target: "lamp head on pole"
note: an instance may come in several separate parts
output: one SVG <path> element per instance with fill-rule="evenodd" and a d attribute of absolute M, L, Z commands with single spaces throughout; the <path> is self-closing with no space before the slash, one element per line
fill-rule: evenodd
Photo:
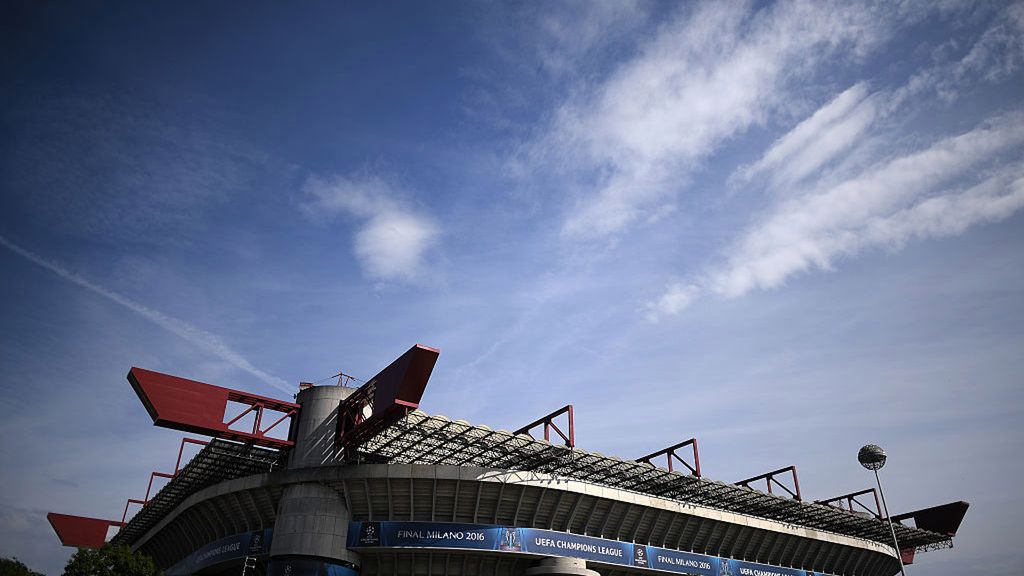
<path fill-rule="evenodd" d="M 867 469 L 876 471 L 882 468 L 886 461 L 886 452 L 880 447 L 873 444 L 863 446 L 859 451 L 858 458 L 861 465 Z"/>

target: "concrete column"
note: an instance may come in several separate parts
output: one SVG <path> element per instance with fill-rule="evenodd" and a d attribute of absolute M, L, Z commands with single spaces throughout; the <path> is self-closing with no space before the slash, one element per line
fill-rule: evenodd
<path fill-rule="evenodd" d="M 335 490 L 317 483 L 288 484 L 283 490 L 271 544 L 271 557 L 305 557 L 311 559 L 350 563 L 356 566 L 360 564 L 358 555 L 348 550 L 346 546 L 349 516 L 342 496 Z"/>
<path fill-rule="evenodd" d="M 558 576 L 600 576 L 598 572 L 588 569 L 584 560 L 580 559 L 564 557 L 552 557 L 541 560 L 539 565 L 529 568 L 525 572 L 525 576 L 539 576 L 543 575 Z"/>
<path fill-rule="evenodd" d="M 299 414 L 295 438 L 296 443 L 289 457 L 289 468 L 301 468 L 327 465 L 340 462 L 342 451 L 335 443 L 337 424 L 337 410 L 340 402 L 354 392 L 354 389 L 338 386 L 314 386 L 301 391 L 297 395 L 296 402 L 302 406 Z"/>
<path fill-rule="evenodd" d="M 350 516 L 341 494 L 329 487 L 316 483 L 300 483 L 285 486 L 280 500 L 271 546 L 271 557 L 299 560 L 323 561 L 359 565 L 359 556 L 347 549 L 346 544 Z M 338 408 L 340 402 L 355 390 L 337 386 L 308 387 L 298 393 L 296 400 L 301 406 L 294 436 L 295 444 L 289 456 L 289 468 L 303 468 L 330 465 L 341 461 L 341 450 L 335 443 Z"/>

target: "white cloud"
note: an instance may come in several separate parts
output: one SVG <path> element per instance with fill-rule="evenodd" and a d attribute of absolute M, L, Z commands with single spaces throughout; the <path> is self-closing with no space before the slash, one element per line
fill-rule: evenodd
<path fill-rule="evenodd" d="M 781 285 L 792 275 L 813 269 L 830 270 L 836 259 L 876 247 L 899 248 L 909 240 L 956 235 L 975 225 L 1005 219 L 1024 206 L 1024 162 L 1017 153 L 1024 142 L 1024 114 L 997 115 L 971 131 L 937 141 L 927 148 L 868 166 L 836 184 L 810 188 L 778 202 L 761 220 L 749 228 L 729 250 L 726 259 L 695 283 L 671 285 L 660 299 L 648 305 L 649 317 L 678 314 L 702 293 L 735 298 L 755 289 L 769 289 Z M 975 181 L 964 190 L 955 184 L 963 179 Z"/>
<path fill-rule="evenodd" d="M 669 286 L 664 293 L 658 300 L 647 305 L 647 319 L 652 322 L 657 321 L 659 317 L 666 315 L 677 315 L 687 308 L 700 295 L 701 289 L 698 285 L 694 284 L 675 283 Z"/>
<path fill-rule="evenodd" d="M 587 0 L 583 1 L 551 3 L 544 6 L 544 10 L 530 25 L 540 27 L 536 47 L 540 61 L 544 69 L 554 76 L 577 74 L 580 63 L 594 52 L 634 31 L 646 18 L 645 6 L 641 5 L 635 0 Z"/>
<path fill-rule="evenodd" d="M 934 64 L 915 73 L 905 85 L 894 93 L 892 100 L 894 108 L 910 98 L 933 92 L 943 101 L 950 103 L 958 99 L 964 91 L 971 91 L 981 83 L 997 83 L 1008 79 L 1024 66 L 1024 2 L 1018 2 L 995 10 L 990 25 L 971 42 L 963 42 L 958 38 L 951 38 L 936 49 Z"/>
<path fill-rule="evenodd" d="M 710 277 L 710 287 L 714 292 L 728 296 L 737 296 L 755 288 L 773 288 L 794 273 L 812 268 L 829 269 L 835 256 L 854 252 L 864 245 L 863 238 L 868 227 L 878 220 L 890 217 L 939 192 L 939 187 L 980 168 L 990 159 L 1024 142 L 1024 121 L 1020 115 L 1000 116 L 968 133 L 941 140 L 927 149 L 874 165 L 838 184 L 785 200 L 741 238 L 724 268 Z"/>
<path fill-rule="evenodd" d="M 392 186 L 381 179 L 372 177 L 352 178 L 338 176 L 327 179 L 311 177 L 302 188 L 309 198 L 301 207 L 310 218 L 322 219 L 343 213 L 362 222 L 353 239 L 353 250 L 366 275 L 377 280 L 411 282 L 422 278 L 426 270 L 426 256 L 438 243 L 441 231 L 433 219 L 412 209 Z"/>
<path fill-rule="evenodd" d="M 909 208 L 887 217 L 868 222 L 861 237 L 844 248 L 845 252 L 853 252 L 865 246 L 879 245 L 900 246 L 909 240 L 958 235 L 972 225 L 993 222 L 1005 219 L 1024 206 L 1024 161 L 1005 169 L 962 192 L 943 195 L 927 199 Z"/>
<path fill-rule="evenodd" d="M 775 187 L 792 185 L 813 173 L 842 152 L 853 146 L 874 121 L 878 114 L 877 97 L 869 97 L 865 83 L 858 83 L 840 94 L 773 144 L 758 161 L 751 166 L 738 169 L 730 179 L 733 184 L 747 183 L 767 172 L 770 184 Z"/>
<path fill-rule="evenodd" d="M 97 284 L 79 275 L 56 263 L 18 245 L 0 235 L 0 243 L 14 253 L 70 282 L 108 299 L 147 319 L 210 354 L 245 372 L 255 376 L 265 383 L 285 392 L 291 393 L 295 390 L 284 380 L 255 367 L 250 361 L 226 344 L 217 336 L 201 329 L 183 320 L 170 316 L 141 304 L 103 286 Z"/>
<path fill-rule="evenodd" d="M 885 129 L 883 121 L 911 111 L 930 93 L 949 103 L 959 97 L 960 91 L 978 82 L 998 82 L 1020 68 L 1024 31 L 1024 2 L 999 10 L 989 27 L 966 46 L 947 43 L 940 59 L 910 75 L 904 86 L 870 93 L 865 82 L 853 84 L 773 143 L 755 163 L 737 168 L 729 179 L 733 187 L 761 179 L 778 194 L 774 205 L 727 250 L 723 260 L 696 279 L 669 285 L 661 297 L 647 304 L 648 319 L 678 314 L 704 294 L 732 297 L 757 289 L 770 289 L 779 286 L 794 274 L 813 269 L 830 270 L 836 259 L 876 247 L 898 248 L 910 240 L 957 235 L 972 226 L 1004 219 L 1021 208 L 1021 159 L 1007 157 L 1024 142 L 1024 115 L 1017 113 L 993 117 L 968 133 L 936 141 L 924 150 L 906 151 L 906 139 L 894 133 L 869 134 L 870 129 Z M 828 164 L 846 152 L 860 159 L 825 170 Z M 962 180 L 975 184 L 960 192 L 954 184 Z M 882 151 L 895 159 L 876 159 Z"/>
<path fill-rule="evenodd" d="M 727 140 L 766 120 L 770 113 L 788 104 L 787 88 L 841 48 L 846 56 L 855 58 L 868 51 L 884 28 L 869 7 L 794 1 L 759 9 L 743 3 L 704 3 L 669 22 L 627 62 L 591 91 L 583 87 L 557 113 L 549 133 L 530 151 L 532 162 L 549 162 L 596 181 L 592 193 L 582 194 L 565 218 L 562 231 L 567 238 L 591 238 L 617 234 L 671 203 L 693 169 Z"/>
<path fill-rule="evenodd" d="M 972 73 L 980 73 L 986 81 L 996 81 L 1007 78 L 1024 64 L 1024 2 L 1018 2 L 1006 8 L 997 18 L 994 25 L 986 30 L 964 58 L 960 62 L 955 71 L 956 77 L 961 78 Z"/>

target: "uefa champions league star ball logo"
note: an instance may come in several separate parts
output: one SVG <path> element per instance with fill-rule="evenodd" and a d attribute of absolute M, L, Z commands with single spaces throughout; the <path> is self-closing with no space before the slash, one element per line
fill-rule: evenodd
<path fill-rule="evenodd" d="M 379 523 L 372 522 L 370 523 L 366 523 L 361 526 L 358 542 L 360 546 L 380 546 L 380 536 Z"/>
<path fill-rule="evenodd" d="M 644 546 L 634 546 L 634 560 L 633 565 L 641 567 L 648 567 L 648 559 L 646 555 L 646 550 Z"/>
<path fill-rule="evenodd" d="M 249 548 L 249 554 L 257 554 L 262 552 L 263 547 L 262 532 L 253 532 L 252 535 Z"/>

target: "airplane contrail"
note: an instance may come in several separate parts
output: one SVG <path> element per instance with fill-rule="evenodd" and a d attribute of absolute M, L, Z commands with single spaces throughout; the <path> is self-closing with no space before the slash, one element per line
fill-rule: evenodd
<path fill-rule="evenodd" d="M 64 279 L 112 301 L 140 315 L 197 347 L 258 378 L 265 383 L 290 394 L 294 391 L 287 381 L 272 375 L 256 367 L 248 360 L 222 341 L 219 337 L 180 319 L 172 317 L 134 301 L 114 291 L 93 282 L 48 259 L 18 245 L 0 235 L 0 243 L 16 254 L 43 268 L 47 269 Z"/>

